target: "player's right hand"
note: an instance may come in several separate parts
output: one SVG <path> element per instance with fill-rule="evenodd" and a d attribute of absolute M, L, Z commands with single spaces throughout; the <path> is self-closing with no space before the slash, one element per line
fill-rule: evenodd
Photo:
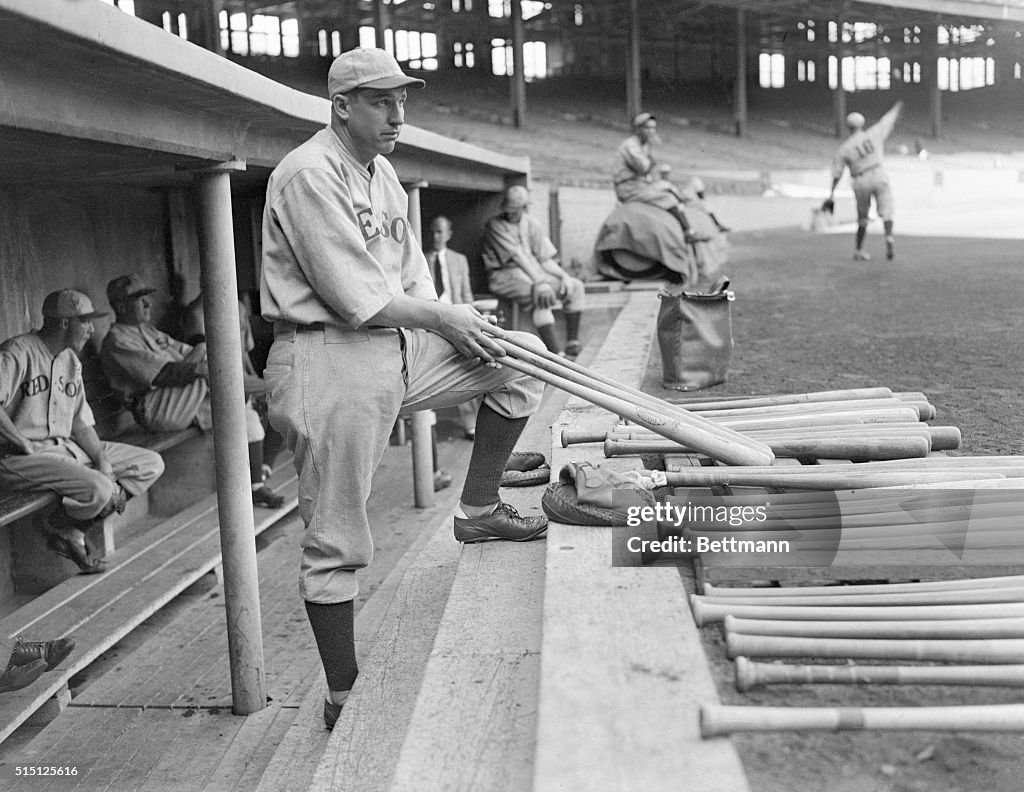
<path fill-rule="evenodd" d="M 547 282 L 542 282 L 534 285 L 533 290 L 533 302 L 535 307 L 541 309 L 549 308 L 557 302 L 557 297 L 552 287 Z"/>
<path fill-rule="evenodd" d="M 467 304 L 445 306 L 442 325 L 437 332 L 449 341 L 466 357 L 472 359 L 479 359 L 490 365 L 497 365 L 497 358 L 504 356 L 504 349 L 496 342 L 495 337 L 499 331 L 478 310 Z"/>

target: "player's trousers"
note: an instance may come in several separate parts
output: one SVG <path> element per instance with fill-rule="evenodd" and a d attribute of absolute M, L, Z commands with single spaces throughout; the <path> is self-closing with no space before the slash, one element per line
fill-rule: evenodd
<path fill-rule="evenodd" d="M 330 326 L 299 326 L 278 321 L 264 376 L 269 388 L 269 422 L 283 437 L 292 453 L 299 480 L 298 509 L 304 524 L 299 592 L 307 602 L 334 603 L 355 599 L 358 589 L 355 572 L 371 562 L 373 546 L 366 508 L 373 474 L 382 457 L 399 413 L 450 407 L 482 394 L 488 407 L 510 419 L 531 416 L 539 402 L 543 384 L 505 367 L 496 369 L 469 361 L 441 336 L 421 330 L 375 328 L 354 330 Z M 526 334 L 516 334 L 535 345 L 536 339 Z"/>
<path fill-rule="evenodd" d="M 187 385 L 154 388 L 136 400 L 131 407 L 133 415 L 140 426 L 151 432 L 181 431 L 195 424 L 206 433 L 212 429 L 212 412 L 208 382 L 203 379 L 197 379 Z M 265 433 L 258 415 L 252 405 L 248 399 L 245 407 L 247 443 L 262 442 Z"/>
<path fill-rule="evenodd" d="M 530 308 L 533 304 L 533 294 L 534 282 L 519 267 L 511 266 L 489 272 L 488 284 L 491 292 L 500 297 L 514 301 L 523 307 Z M 548 274 L 544 281 L 551 286 L 559 302 L 548 309 L 536 309 L 546 311 L 544 318 L 534 317 L 535 324 L 551 324 L 554 320 L 551 310 L 562 307 L 567 313 L 580 312 L 585 309 L 585 286 L 581 280 L 569 276 L 564 289 L 562 280 L 554 275 Z"/>
<path fill-rule="evenodd" d="M 892 221 L 894 216 L 894 202 L 889 178 L 885 170 L 880 165 L 852 179 L 852 187 L 856 201 L 858 219 L 863 221 L 868 219 L 871 201 L 874 197 L 877 214 L 884 221 Z"/>
<path fill-rule="evenodd" d="M 12 454 L 0 459 L 0 486 L 29 491 L 51 491 L 61 496 L 64 510 L 72 519 L 86 521 L 95 518 L 112 498 L 114 484 L 109 477 L 92 467 L 92 461 L 81 447 L 72 440 L 65 439 L 37 444 L 37 449 L 30 455 Z M 164 471 L 164 462 L 158 453 L 136 446 L 108 441 L 102 443 L 105 455 L 112 467 L 116 478 L 128 494 L 135 496 L 147 490 Z"/>

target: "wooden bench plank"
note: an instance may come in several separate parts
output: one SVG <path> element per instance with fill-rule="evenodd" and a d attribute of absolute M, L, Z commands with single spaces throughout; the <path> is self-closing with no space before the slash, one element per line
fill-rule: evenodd
<path fill-rule="evenodd" d="M 560 792 L 567 789 L 600 789 L 606 792 L 642 790 L 706 790 L 746 792 L 748 786 L 736 752 L 728 739 L 701 740 L 698 722 L 699 705 L 719 701 L 698 630 L 694 625 L 679 572 L 671 567 L 611 568 L 612 529 L 553 524 L 550 530 L 545 599 L 539 722 L 534 792 Z"/>
<path fill-rule="evenodd" d="M 4 739 L 35 710 L 64 685 L 66 680 L 83 668 L 171 599 L 220 563 L 220 541 L 215 495 L 188 509 L 192 520 L 176 518 L 167 521 L 178 526 L 165 534 L 159 527 L 134 541 L 125 550 L 126 560 L 120 561 L 121 552 L 116 553 L 111 568 L 102 575 L 92 576 L 82 585 L 75 578 L 59 585 L 52 596 L 43 595 L 44 603 L 33 602 L 1 622 L 0 629 L 9 635 L 31 632 L 49 635 L 74 635 L 78 644 L 70 657 L 56 670 L 44 675 L 32 685 L 5 695 L 3 720 L 0 724 L 0 742 Z M 282 473 L 275 483 L 286 498 L 285 506 L 278 510 L 256 509 L 256 533 L 279 520 L 297 505 L 297 483 L 292 472 Z"/>
<path fill-rule="evenodd" d="M 406 572 L 391 601 L 369 655 L 331 737 L 309 788 L 310 792 L 333 790 L 352 790 L 356 792 L 373 792 L 387 789 L 405 734 L 405 727 L 411 716 L 428 657 L 431 651 L 457 565 L 461 547 L 452 538 L 450 516 L 437 523 L 429 542 L 415 562 Z"/>

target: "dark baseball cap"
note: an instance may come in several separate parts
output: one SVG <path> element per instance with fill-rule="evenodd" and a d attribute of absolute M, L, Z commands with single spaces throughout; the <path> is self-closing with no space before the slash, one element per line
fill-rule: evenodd
<path fill-rule="evenodd" d="M 50 293 L 44 300 L 42 309 L 43 317 L 54 318 L 77 318 L 81 320 L 90 320 L 107 316 L 108 312 L 96 312 L 89 297 L 83 293 L 70 289 L 64 289 Z"/>
<path fill-rule="evenodd" d="M 146 294 L 154 293 L 156 289 L 150 286 L 137 274 L 118 276 L 108 283 L 106 291 L 108 302 L 112 305 Z"/>

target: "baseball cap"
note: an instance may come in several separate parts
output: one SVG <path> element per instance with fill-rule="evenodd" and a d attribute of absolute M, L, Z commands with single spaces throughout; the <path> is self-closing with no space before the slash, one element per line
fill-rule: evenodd
<path fill-rule="evenodd" d="M 358 88 L 392 89 L 408 85 L 425 86 L 423 80 L 406 75 L 392 55 L 381 49 L 371 48 L 359 48 L 342 53 L 334 60 L 329 70 L 328 79 L 328 97 L 332 99 L 335 95 L 346 93 Z"/>
<path fill-rule="evenodd" d="M 641 112 L 633 118 L 632 124 L 635 129 L 638 128 L 648 121 L 657 119 L 651 112 Z"/>
<path fill-rule="evenodd" d="M 851 128 L 862 128 L 866 122 L 865 116 L 858 112 L 852 112 L 846 116 L 846 125 Z"/>
<path fill-rule="evenodd" d="M 108 316 L 108 312 L 96 312 L 89 297 L 83 293 L 69 289 L 64 289 L 48 294 L 44 300 L 42 309 L 43 317 L 60 318 L 77 318 L 81 320 L 88 320 Z"/>
<path fill-rule="evenodd" d="M 118 276 L 109 282 L 106 290 L 108 302 L 112 305 L 145 294 L 155 293 L 156 289 L 147 285 L 143 279 L 136 274 Z"/>

